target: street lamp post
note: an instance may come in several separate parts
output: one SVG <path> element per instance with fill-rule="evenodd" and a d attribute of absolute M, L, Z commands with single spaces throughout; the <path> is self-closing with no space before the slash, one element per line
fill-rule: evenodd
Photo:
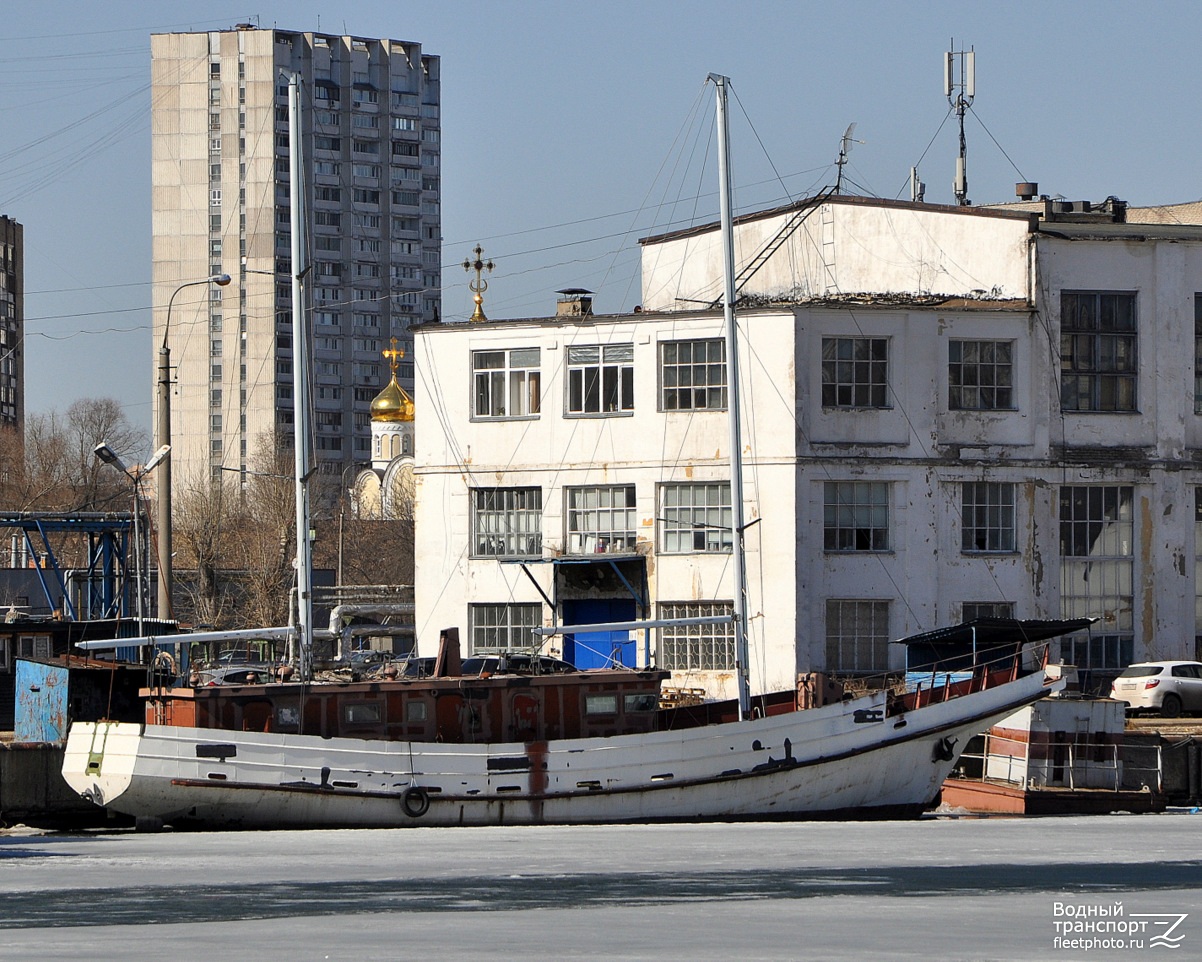
<path fill-rule="evenodd" d="M 159 556 L 158 607 L 159 618 L 170 619 L 173 582 L 172 569 L 172 485 L 171 466 L 169 461 L 164 464 L 159 481 L 157 507 L 158 548 Z M 163 339 L 158 358 L 158 407 L 156 429 L 156 443 L 161 447 L 171 445 L 171 390 L 169 333 L 172 307 L 176 295 L 188 287 L 212 284 L 223 287 L 231 283 L 229 274 L 215 274 L 201 280 L 187 282 L 178 286 L 169 299 Z"/>
<path fill-rule="evenodd" d="M 142 510 L 141 482 L 145 476 L 161 464 L 165 466 L 169 463 L 170 445 L 165 445 L 159 448 L 145 465 L 129 468 L 115 451 L 103 441 L 94 447 L 94 455 L 103 462 L 111 465 L 124 473 L 132 481 L 134 497 L 133 526 L 134 530 L 135 554 L 136 616 L 139 636 L 144 636 L 144 597 L 146 593 L 144 586 L 144 566 L 142 560 L 142 536 L 140 522 Z"/>

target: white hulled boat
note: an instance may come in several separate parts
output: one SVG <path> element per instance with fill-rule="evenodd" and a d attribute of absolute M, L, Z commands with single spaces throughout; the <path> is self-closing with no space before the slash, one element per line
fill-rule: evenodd
<path fill-rule="evenodd" d="M 311 681 L 308 664 L 312 634 L 306 538 L 298 538 L 298 625 L 249 633 L 258 639 L 275 632 L 293 638 L 301 681 L 224 687 L 147 689 L 145 723 L 90 722 L 71 725 L 62 774 L 83 797 L 149 824 L 193 822 L 212 826 L 277 828 L 577 823 L 670 820 L 915 816 L 933 804 L 969 738 L 1047 693 L 1053 684 L 1039 667 L 1044 661 L 1032 643 L 1088 624 L 1015 622 L 995 660 L 956 664 L 956 673 L 932 668 L 927 682 L 890 687 L 813 706 L 795 690 L 751 697 L 747 680 L 740 444 L 737 415 L 730 417 L 734 522 L 735 629 L 739 683 L 738 702 L 661 709 L 659 688 L 668 671 L 611 669 L 546 674 L 509 672 L 464 676 L 459 671 L 458 632 L 446 631 L 434 676 L 323 684 Z M 738 412 L 737 347 L 725 107 L 727 78 L 710 75 L 717 88 L 726 269 L 727 360 L 732 412 Z M 305 421 L 297 404 L 298 531 L 307 531 Z M 294 320 L 294 345 L 306 342 L 299 309 Z M 303 378 L 304 358 L 297 357 L 293 376 Z M 577 632 L 630 626 L 574 626 Z M 294 270 L 301 272 L 301 253 L 293 249 Z M 302 382 L 293 396 L 307 396 Z M 302 232 L 293 224 L 294 246 Z"/>

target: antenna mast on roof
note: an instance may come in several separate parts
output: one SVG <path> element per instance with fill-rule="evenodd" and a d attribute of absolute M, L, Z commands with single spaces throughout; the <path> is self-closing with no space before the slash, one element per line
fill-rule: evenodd
<path fill-rule="evenodd" d="M 848 155 L 853 144 L 864 142 L 854 140 L 854 133 L 857 125 L 854 121 L 847 128 L 841 140 L 839 156 L 837 162 L 837 180 L 833 193 L 841 194 L 844 167 L 848 160 Z"/>
<path fill-rule="evenodd" d="M 953 49 L 945 55 L 944 68 L 944 80 L 945 96 L 956 111 L 959 122 L 959 153 L 953 187 L 957 202 L 961 206 L 969 206 L 966 167 L 966 142 L 964 130 L 964 118 L 966 110 L 971 105 L 975 95 L 975 52 L 971 47 L 969 51 L 954 51 L 954 38 L 952 42 Z M 958 80 L 956 69 L 958 61 Z"/>

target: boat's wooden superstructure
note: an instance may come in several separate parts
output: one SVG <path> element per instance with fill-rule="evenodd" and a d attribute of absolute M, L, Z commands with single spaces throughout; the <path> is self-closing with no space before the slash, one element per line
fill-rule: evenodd
<path fill-rule="evenodd" d="M 659 685 L 670 673 L 661 671 L 598 670 L 565 674 L 469 676 L 399 680 L 370 680 L 328 684 L 278 683 L 255 685 L 143 689 L 147 725 L 379 740 L 460 744 L 481 744 L 627 735 L 655 731 L 659 723 Z"/>

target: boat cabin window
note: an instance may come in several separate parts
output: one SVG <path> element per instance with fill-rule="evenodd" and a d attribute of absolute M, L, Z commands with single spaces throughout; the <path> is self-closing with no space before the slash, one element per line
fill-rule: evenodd
<path fill-rule="evenodd" d="M 628 694 L 624 696 L 624 711 L 629 712 L 646 712 L 658 710 L 659 698 L 657 693 L 640 693 L 638 694 Z"/>
<path fill-rule="evenodd" d="M 617 710 L 617 699 L 616 695 L 590 695 L 586 697 L 586 715 L 616 714 Z"/>
<path fill-rule="evenodd" d="M 383 718 L 380 704 L 364 703 L 357 704 L 348 704 L 343 707 L 343 715 L 345 723 L 349 725 L 379 724 Z"/>
<path fill-rule="evenodd" d="M 406 721 L 411 722 L 423 722 L 427 720 L 427 706 L 424 701 L 408 700 L 406 707 Z"/>
<path fill-rule="evenodd" d="M 277 704 L 275 711 L 277 730 L 297 730 L 299 726 L 299 710 L 293 706 L 278 706 Z"/>

